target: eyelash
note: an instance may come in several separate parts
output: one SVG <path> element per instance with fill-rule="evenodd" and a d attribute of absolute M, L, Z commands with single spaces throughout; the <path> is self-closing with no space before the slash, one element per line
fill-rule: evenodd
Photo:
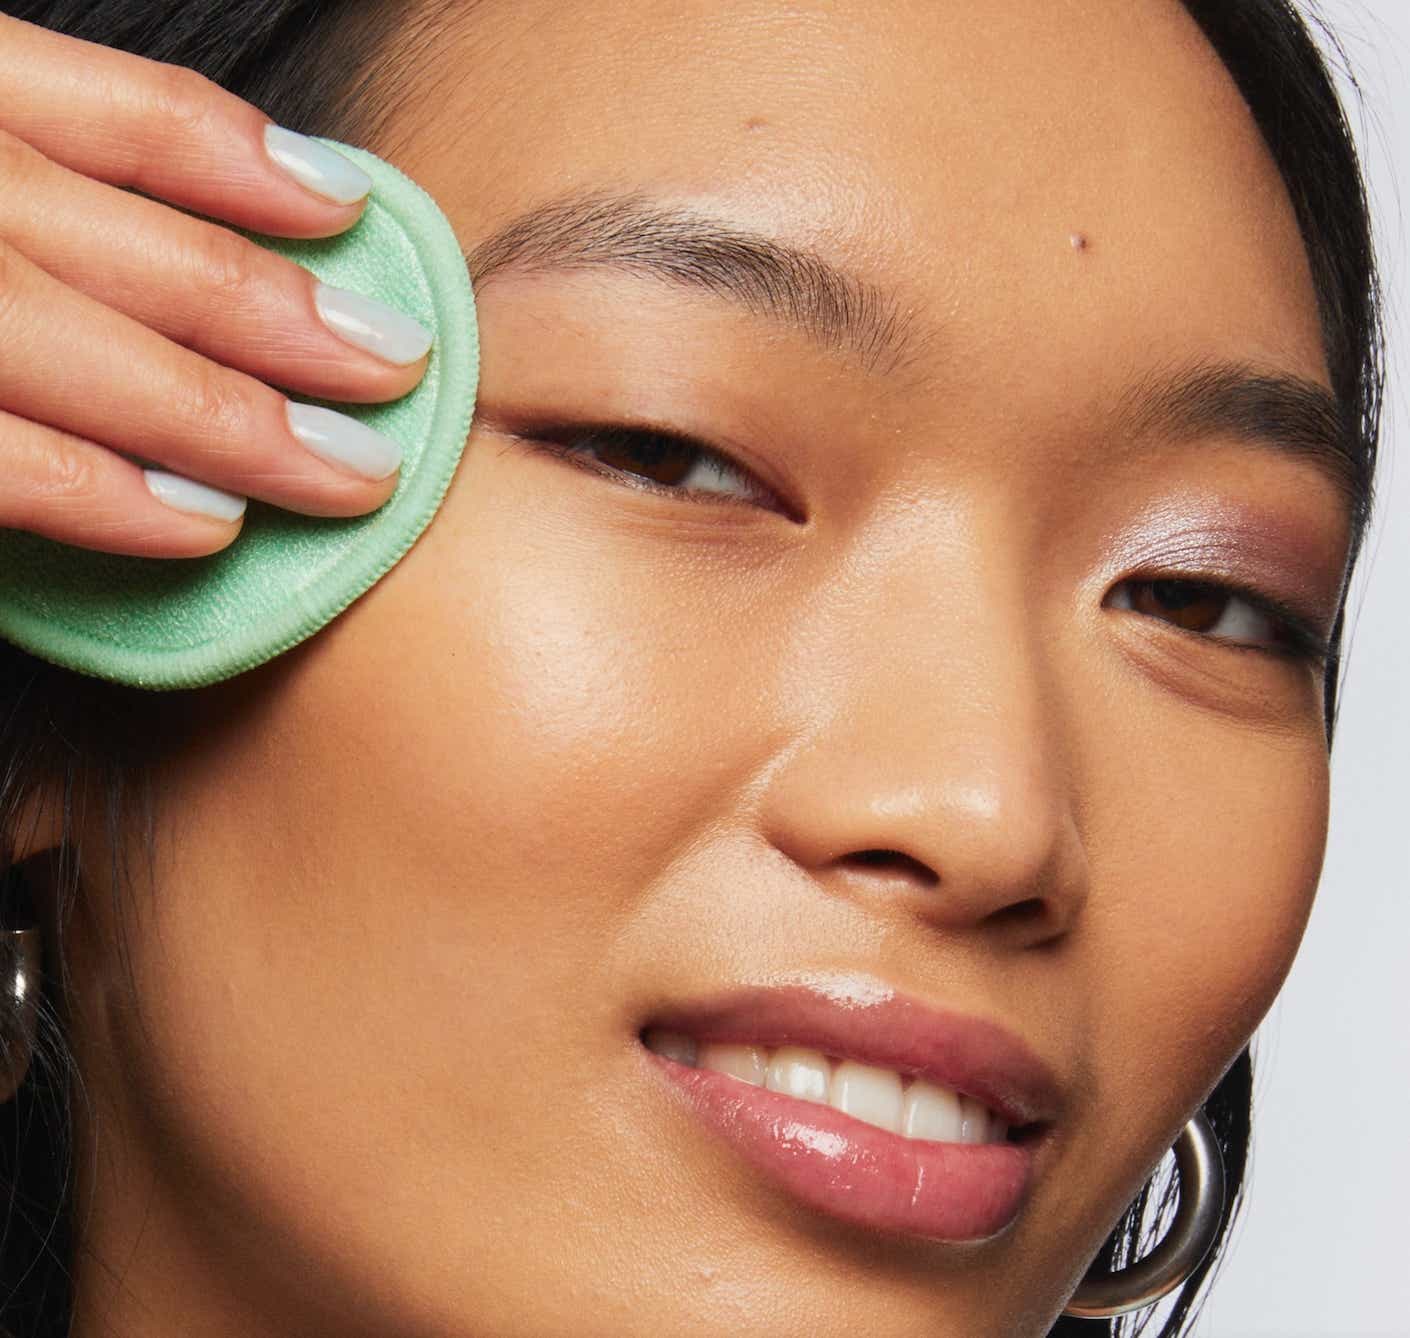
<path fill-rule="evenodd" d="M 776 495 L 725 454 L 681 433 L 619 424 L 583 424 L 539 429 L 516 435 L 520 443 L 620 485 L 695 503 L 756 505 L 760 500 L 780 504 Z M 1246 585 L 1214 581 L 1196 573 L 1162 572 L 1127 578 L 1122 586 L 1145 587 L 1162 584 L 1210 592 L 1242 601 L 1277 624 L 1280 643 L 1254 644 L 1212 635 L 1172 623 L 1166 625 L 1235 651 L 1249 651 L 1324 667 L 1332 648 L 1308 618 L 1276 597 Z M 605 464 L 593 462 L 584 449 L 610 442 L 661 445 L 697 453 L 745 482 L 754 495 L 747 497 L 672 486 Z"/>
<path fill-rule="evenodd" d="M 523 443 L 621 485 L 694 503 L 755 505 L 760 501 L 782 506 L 781 499 L 728 456 L 686 435 L 658 429 L 616 424 L 576 424 L 559 427 L 532 429 L 518 435 Z M 584 448 L 606 445 L 610 442 L 630 442 L 639 446 L 664 444 L 675 449 L 689 451 L 719 463 L 725 471 L 744 481 L 753 495 L 745 497 L 672 486 L 603 463 L 592 463 Z"/>

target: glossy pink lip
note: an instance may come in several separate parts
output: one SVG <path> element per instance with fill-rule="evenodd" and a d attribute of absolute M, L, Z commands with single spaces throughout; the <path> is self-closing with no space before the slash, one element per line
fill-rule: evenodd
<path fill-rule="evenodd" d="M 865 1226 L 950 1241 L 972 1241 L 998 1234 L 1015 1219 L 1029 1194 L 1039 1143 L 965 1144 L 903 1138 L 823 1105 L 776 1093 L 721 1073 L 676 1062 L 643 1046 L 641 1053 L 690 1110 L 760 1171 L 805 1203 L 832 1216 Z M 852 993 L 801 986 L 747 989 L 654 1013 L 646 1027 L 680 1031 L 703 1041 L 746 1043 L 769 1047 L 791 1044 L 924 1078 L 980 1100 L 1013 1126 L 1056 1120 L 1064 1105 L 1063 1093 L 1052 1073 L 1021 1041 L 992 1022 L 938 1010 L 885 989 Z"/>

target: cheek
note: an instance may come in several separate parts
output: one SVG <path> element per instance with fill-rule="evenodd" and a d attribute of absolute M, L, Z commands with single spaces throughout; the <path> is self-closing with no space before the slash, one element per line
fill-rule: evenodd
<path fill-rule="evenodd" d="M 577 541 L 518 477 L 536 478 L 544 469 L 500 467 L 506 481 L 496 481 L 492 447 L 473 444 L 455 488 L 487 498 L 453 499 L 406 563 L 396 587 L 375 592 L 357 625 L 348 624 L 348 660 L 356 665 L 359 695 L 387 703 L 359 727 L 368 752 L 382 769 L 379 798 L 396 807 L 394 826 L 415 835 L 404 856 L 427 874 L 450 867 L 470 869 L 485 885 L 472 914 L 535 920 L 595 937 L 606 934 L 694 827 L 704 791 L 726 781 L 703 765 L 712 718 L 701 709 L 717 678 L 701 636 L 698 594 L 671 602 L 658 573 L 647 577 L 632 564 L 630 545 Z M 570 491 L 608 487 L 548 464 Z"/>
<path fill-rule="evenodd" d="M 1091 1084 L 1086 1139 L 1076 1159 L 1109 1169 L 1108 1184 L 1088 1202 L 1098 1213 L 1085 1224 L 1094 1249 L 1198 1104 L 1237 1056 L 1273 1002 L 1297 951 L 1319 879 L 1326 834 L 1328 790 L 1327 756 L 1316 721 L 1282 735 L 1235 725 L 1185 709 L 1146 737 L 1113 738 L 1108 759 L 1128 758 L 1126 765 L 1107 768 L 1099 829 L 1088 833 L 1094 893 L 1086 909 Z M 1115 717 L 1132 721 L 1142 714 L 1132 709 Z"/>
<path fill-rule="evenodd" d="M 1109 846 L 1126 857 L 1115 885 L 1133 888 L 1131 897 L 1111 894 L 1111 935 L 1119 944 L 1113 960 L 1141 964 L 1162 992 L 1146 1025 L 1171 1072 L 1181 1072 L 1180 1055 L 1199 1057 L 1203 1065 L 1191 1078 L 1197 1083 L 1207 1067 L 1233 1057 L 1271 1004 L 1293 960 L 1309 914 L 1323 859 L 1327 816 L 1327 761 L 1324 746 L 1311 736 L 1273 740 L 1253 734 L 1238 748 L 1225 729 L 1209 731 L 1208 747 L 1201 747 L 1197 725 L 1179 753 L 1165 753 L 1147 770 L 1136 794 L 1125 802 L 1126 836 Z"/>

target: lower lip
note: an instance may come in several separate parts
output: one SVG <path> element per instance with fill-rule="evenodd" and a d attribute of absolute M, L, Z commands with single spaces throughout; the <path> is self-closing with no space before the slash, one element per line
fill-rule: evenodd
<path fill-rule="evenodd" d="M 642 1046 L 642 1051 L 696 1115 L 733 1145 L 746 1160 L 809 1206 L 835 1217 L 867 1227 L 948 1241 L 974 1241 L 998 1234 L 1016 1218 L 1027 1195 L 1032 1173 L 1032 1154 L 1029 1146 L 1012 1144 L 966 1144 L 907 1139 L 862 1122 L 831 1107 L 783 1095 L 712 1070 L 686 1066 Z"/>

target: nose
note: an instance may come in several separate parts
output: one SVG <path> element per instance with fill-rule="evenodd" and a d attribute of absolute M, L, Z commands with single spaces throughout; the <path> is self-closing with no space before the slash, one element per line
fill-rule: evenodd
<path fill-rule="evenodd" d="M 1082 810 L 1078 766 L 1067 741 L 1071 733 L 1052 651 L 1045 648 L 1019 574 L 983 573 L 977 560 L 962 574 L 951 564 L 938 584 L 933 560 L 929 568 L 897 562 L 884 580 L 872 565 L 865 584 L 818 600 L 803 634 L 814 666 L 827 655 L 828 672 L 790 675 L 797 717 L 808 721 L 773 758 L 759 796 L 762 831 L 767 840 L 832 893 L 864 901 L 881 915 L 915 915 L 936 929 L 1001 937 L 1008 946 L 1037 945 L 1071 931 L 1087 898 L 1088 864 L 1078 818 Z M 937 597 L 936 590 L 960 589 L 988 592 L 965 602 Z"/>

